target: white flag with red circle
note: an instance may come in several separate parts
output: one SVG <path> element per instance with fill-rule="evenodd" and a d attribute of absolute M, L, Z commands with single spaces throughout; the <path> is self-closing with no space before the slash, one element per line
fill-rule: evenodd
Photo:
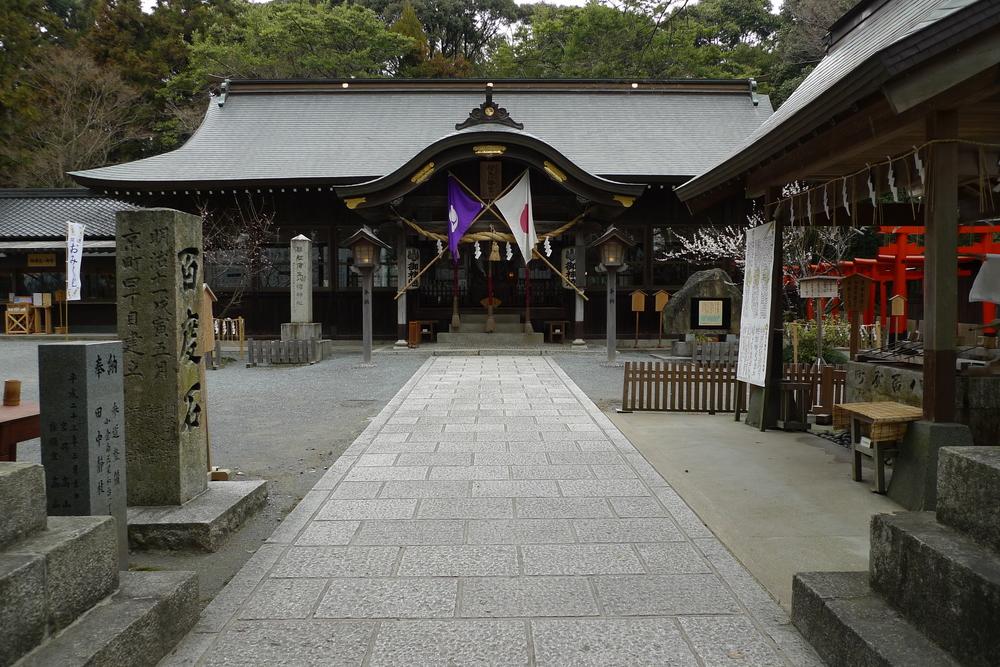
<path fill-rule="evenodd" d="M 495 205 L 509 226 L 526 264 L 531 260 L 533 249 L 537 243 L 537 236 L 535 230 L 531 197 L 529 172 L 526 170 L 515 185 L 502 197 L 496 200 Z"/>

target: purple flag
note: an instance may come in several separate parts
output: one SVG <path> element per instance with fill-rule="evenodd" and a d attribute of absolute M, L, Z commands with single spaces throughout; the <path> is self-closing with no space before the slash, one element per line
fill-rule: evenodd
<path fill-rule="evenodd" d="M 449 176 L 448 183 L 448 246 L 451 253 L 452 261 L 457 264 L 458 260 L 458 246 L 461 238 L 470 226 L 483 207 L 481 203 L 465 193 L 461 186 L 453 177 Z"/>

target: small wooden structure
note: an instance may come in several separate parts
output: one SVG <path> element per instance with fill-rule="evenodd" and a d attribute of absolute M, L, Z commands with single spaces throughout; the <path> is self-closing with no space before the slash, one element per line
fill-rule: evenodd
<path fill-rule="evenodd" d="M 878 493 L 885 493 L 885 458 L 898 450 L 892 447 L 902 442 L 909 423 L 921 419 L 923 414 L 921 409 L 894 402 L 874 402 L 870 403 L 845 403 L 834 407 L 834 428 L 850 429 L 853 454 L 852 472 L 854 481 L 862 481 L 861 456 L 868 456 L 874 459 L 876 476 L 874 490 Z"/>

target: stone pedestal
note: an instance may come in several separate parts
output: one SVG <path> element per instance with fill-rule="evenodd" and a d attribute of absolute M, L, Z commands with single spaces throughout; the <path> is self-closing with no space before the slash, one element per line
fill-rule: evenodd
<path fill-rule="evenodd" d="M 49 516 L 109 515 L 114 517 L 118 540 L 119 569 L 128 569 L 128 545 L 126 521 L 126 439 L 122 374 L 122 344 L 114 342 L 80 342 L 43 345 L 39 347 L 40 415 L 42 427 L 41 451 L 45 474 Z"/>
<path fill-rule="evenodd" d="M 118 332 L 124 348 L 125 429 L 131 435 L 126 449 L 129 505 L 179 505 L 204 492 L 207 487 L 207 445 L 201 416 L 203 411 L 199 369 L 199 312 L 203 275 L 201 218 L 169 209 L 118 212 L 116 238 L 118 297 Z"/>
<path fill-rule="evenodd" d="M 322 339 L 322 323 L 300 323 L 292 322 L 290 323 L 283 323 L 280 325 L 281 341 Z"/>
<path fill-rule="evenodd" d="M 971 430 L 962 424 L 919 421 L 909 424 L 905 438 L 894 458 L 892 477 L 887 492 L 889 497 L 908 509 L 916 511 L 930 511 L 935 509 L 937 494 L 938 466 L 938 451 L 944 447 L 974 445 Z"/>

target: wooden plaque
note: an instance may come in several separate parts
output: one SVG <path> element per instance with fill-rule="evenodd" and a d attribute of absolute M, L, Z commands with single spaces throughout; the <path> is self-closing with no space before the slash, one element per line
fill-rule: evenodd
<path fill-rule="evenodd" d="M 502 167 L 500 161 L 485 160 L 480 162 L 480 196 L 487 201 L 494 199 L 502 190 Z"/>
<path fill-rule="evenodd" d="M 899 295 L 895 295 L 889 299 L 891 307 L 891 316 L 903 316 L 905 313 L 906 301 L 906 297 Z"/>
<path fill-rule="evenodd" d="M 664 290 L 658 290 L 654 295 L 655 300 L 654 304 L 656 312 L 662 312 L 665 307 L 669 302 L 670 298 L 670 294 Z"/>
<path fill-rule="evenodd" d="M 840 288 L 841 298 L 846 308 L 850 312 L 859 312 L 865 310 L 868 304 L 872 279 L 860 274 L 853 274 L 840 279 Z"/>
<path fill-rule="evenodd" d="M 631 303 L 633 312 L 641 312 L 645 311 L 645 307 L 646 293 L 641 290 L 637 290 L 631 293 Z"/>

